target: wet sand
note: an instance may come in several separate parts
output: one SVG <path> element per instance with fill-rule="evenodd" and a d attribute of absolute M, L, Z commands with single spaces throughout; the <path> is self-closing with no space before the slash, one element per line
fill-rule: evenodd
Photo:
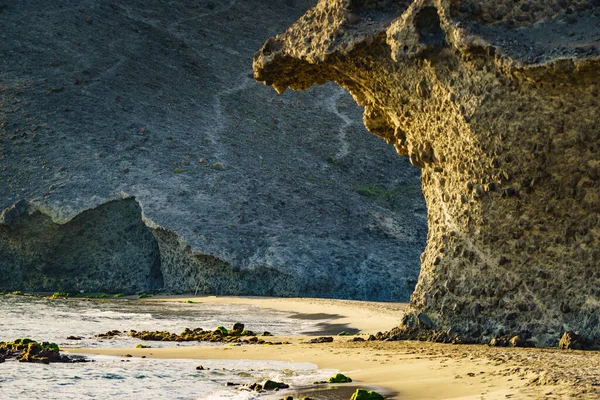
<path fill-rule="evenodd" d="M 374 333 L 386 331 L 399 324 L 404 311 L 408 305 L 407 303 L 373 302 L 350 300 L 340 300 L 309 298 L 277 298 L 259 297 L 203 296 L 199 297 L 187 296 L 172 296 L 164 295 L 141 300 L 142 301 L 176 301 L 185 302 L 190 301 L 200 303 L 238 304 L 252 305 L 263 308 L 288 312 L 297 319 L 328 319 L 325 331 L 320 333 L 335 335 L 345 330 L 350 333 Z M 304 332 L 299 332 L 299 334 L 311 334 Z"/>
<path fill-rule="evenodd" d="M 566 397 L 600 399 L 600 352 L 560 351 L 553 349 L 528 349 L 494 348 L 483 345 L 451 345 L 405 341 L 395 342 L 352 342 L 353 337 L 336 336 L 333 343 L 308 344 L 309 336 L 289 337 L 272 337 L 271 341 L 288 340 L 290 345 L 270 345 L 192 347 L 161 349 L 71 349 L 66 351 L 79 354 L 117 355 L 128 353 L 136 357 L 176 358 L 205 360 L 212 359 L 236 359 L 311 362 L 323 369 L 337 369 L 354 379 L 353 385 L 376 387 L 382 393 L 398 399 L 561 399 Z M 191 301 L 236 304 L 253 304 L 261 307 L 281 310 L 302 315 L 332 315 L 330 323 L 356 330 L 363 335 L 392 328 L 399 320 L 405 305 L 396 303 L 379 303 L 310 299 L 282 299 L 215 297 L 192 298 L 188 297 L 169 297 L 169 301 Z M 154 298 L 146 301 L 166 300 Z"/>

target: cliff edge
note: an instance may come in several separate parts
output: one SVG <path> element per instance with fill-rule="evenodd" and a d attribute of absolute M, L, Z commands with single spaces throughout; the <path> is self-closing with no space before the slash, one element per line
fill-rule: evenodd
<path fill-rule="evenodd" d="M 571 0 L 545 1 L 460 1 L 438 0 L 394 1 L 322 0 L 284 33 L 268 40 L 254 58 L 255 78 L 281 92 L 333 81 L 348 90 L 364 111 L 363 121 L 368 130 L 394 145 L 399 155 L 408 155 L 412 164 L 422 170 L 422 185 L 428 209 L 428 240 L 417 285 L 404 324 L 387 335 L 394 338 L 424 335 L 442 341 L 488 341 L 497 336 L 514 335 L 539 345 L 556 345 L 563 331 L 573 330 L 591 340 L 600 340 L 600 116 L 598 112 L 600 83 L 600 2 Z"/>

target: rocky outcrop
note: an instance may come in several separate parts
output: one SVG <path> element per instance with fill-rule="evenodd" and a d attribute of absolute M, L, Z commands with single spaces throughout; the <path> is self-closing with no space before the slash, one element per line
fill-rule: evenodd
<path fill-rule="evenodd" d="M 20 202 L 5 211 L 0 217 L 0 286 L 6 290 L 73 291 L 111 292 L 116 293 L 155 290 L 163 287 L 159 248 L 151 231 L 142 221 L 140 208 L 133 198 L 107 203 L 97 208 L 83 212 L 65 224 L 56 224 L 50 217 L 26 202 Z"/>
<path fill-rule="evenodd" d="M 158 286 L 157 281 L 146 280 L 159 264 L 165 289 L 203 294 L 249 294 L 304 295 L 406 301 L 414 288 L 426 235 L 426 210 L 419 183 L 419 173 L 378 138 L 364 134 L 358 110 L 347 93 L 333 84 L 303 93 L 281 96 L 253 80 L 249 64 L 256 48 L 269 36 L 287 27 L 310 7 L 312 0 L 183 0 L 172 2 L 153 0 L 90 0 L 86 2 L 28 0 L 0 3 L 0 214 L 5 208 L 7 218 L 0 226 L 0 266 L 12 282 L 26 282 L 26 286 L 0 286 L 0 291 L 42 287 L 52 291 L 78 288 L 82 290 L 139 291 Z M 14 220 L 21 206 L 27 203 L 30 210 Z M 25 281 L 15 277 L 30 270 Z"/>
<path fill-rule="evenodd" d="M 556 344 L 565 330 L 573 330 L 589 338 L 600 339 L 600 117 L 599 110 L 600 72 L 600 4 L 596 1 L 476 1 L 420 0 L 412 1 L 322 0 L 285 32 L 267 41 L 254 58 L 255 78 L 282 92 L 287 88 L 303 89 L 332 80 L 349 91 L 364 111 L 364 124 L 422 170 L 422 185 L 428 209 L 428 242 L 421 259 L 422 270 L 404 324 L 391 335 L 398 338 L 406 331 L 436 332 L 437 337 L 484 341 L 509 333 L 538 344 Z"/>
<path fill-rule="evenodd" d="M 376 277 L 392 273 L 387 271 L 367 277 L 359 273 L 353 276 L 326 270 L 319 276 L 303 273 L 293 266 L 279 265 L 241 267 L 229 261 L 195 250 L 173 231 L 158 226 L 146 217 L 137 199 L 125 196 L 79 214 L 69 221 L 56 221 L 35 203 L 20 201 L 0 213 L 0 287 L 2 291 L 39 291 L 129 293 L 157 291 L 211 295 L 229 295 L 335 297 L 361 298 L 394 295 L 385 291 L 401 282 L 401 290 L 409 290 L 405 276 L 400 276 L 390 282 L 379 284 Z"/>

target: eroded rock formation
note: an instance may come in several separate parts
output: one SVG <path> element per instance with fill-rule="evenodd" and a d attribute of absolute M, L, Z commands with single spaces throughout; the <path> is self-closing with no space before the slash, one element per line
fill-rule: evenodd
<path fill-rule="evenodd" d="M 377 1 L 321 0 L 286 32 L 268 40 L 254 58 L 255 77 L 280 92 L 332 81 L 347 89 L 364 109 L 364 126 L 394 146 L 400 155 L 408 155 L 412 164 L 422 170 L 422 185 L 428 208 L 428 241 L 416 290 L 411 299 L 411 311 L 395 334 L 421 326 L 446 336 L 482 341 L 504 334 L 515 334 L 541 345 L 556 344 L 564 330 L 574 330 L 591 339 L 600 339 L 600 119 L 598 94 L 600 90 L 600 5 L 598 1 L 481 1 L 455 0 Z"/>

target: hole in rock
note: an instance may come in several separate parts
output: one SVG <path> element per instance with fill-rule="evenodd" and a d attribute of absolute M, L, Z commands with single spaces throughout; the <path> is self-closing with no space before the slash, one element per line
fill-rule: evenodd
<path fill-rule="evenodd" d="M 440 21 L 436 7 L 426 7 L 419 11 L 415 19 L 415 23 L 419 37 L 420 44 L 432 46 L 442 46 L 446 44 L 446 39 L 445 32 L 442 30 Z"/>

